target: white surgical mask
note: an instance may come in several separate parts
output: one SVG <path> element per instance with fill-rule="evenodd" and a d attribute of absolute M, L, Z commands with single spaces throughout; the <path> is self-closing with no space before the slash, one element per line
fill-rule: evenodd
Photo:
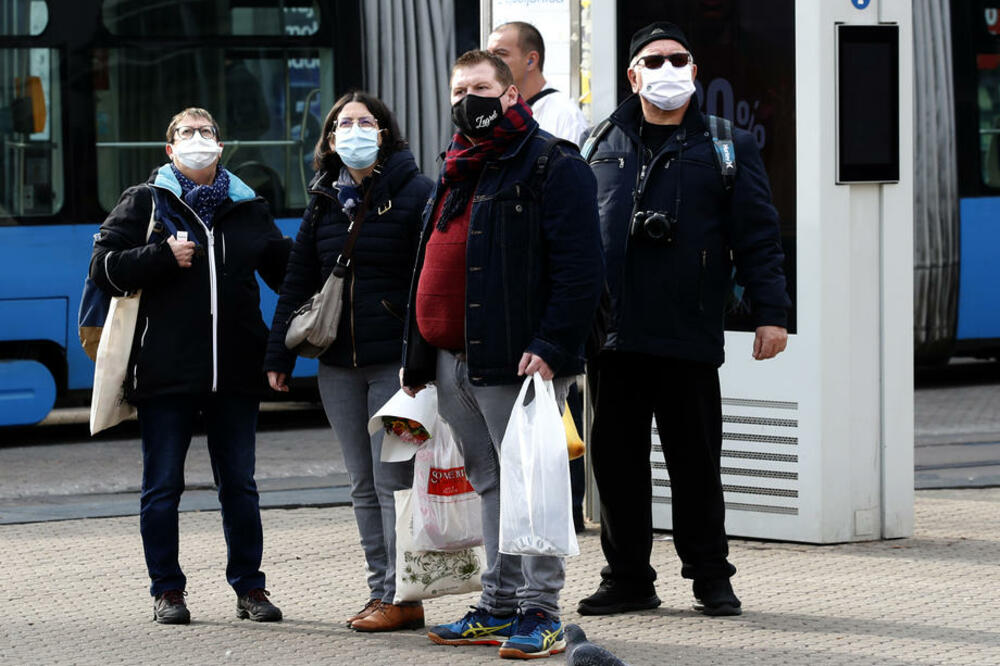
<path fill-rule="evenodd" d="M 683 106 L 691 97 L 696 90 L 692 76 L 692 63 L 680 68 L 672 66 L 669 62 L 665 62 L 659 69 L 642 68 L 642 86 L 639 91 L 640 95 L 652 104 L 665 111 L 673 111 Z"/>
<path fill-rule="evenodd" d="M 336 134 L 335 150 L 346 166 L 357 169 L 365 169 L 376 161 L 379 149 L 378 140 L 379 129 L 371 128 L 363 128 L 356 124 L 348 129 L 337 129 Z"/>
<path fill-rule="evenodd" d="M 222 147 L 214 140 L 204 138 L 196 131 L 191 138 L 176 143 L 173 147 L 173 151 L 182 165 L 191 169 L 204 169 L 212 165 L 222 151 Z"/>

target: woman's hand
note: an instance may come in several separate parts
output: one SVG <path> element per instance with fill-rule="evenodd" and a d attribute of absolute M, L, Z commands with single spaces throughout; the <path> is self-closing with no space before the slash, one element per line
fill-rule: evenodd
<path fill-rule="evenodd" d="M 286 383 L 287 379 L 287 373 L 272 371 L 268 371 L 267 374 L 269 384 L 272 389 L 279 392 L 288 392 L 289 388 Z"/>
<path fill-rule="evenodd" d="M 190 241 L 179 241 L 172 235 L 167 238 L 167 242 L 170 247 L 179 266 L 183 268 L 191 267 L 195 248 L 195 243 Z"/>

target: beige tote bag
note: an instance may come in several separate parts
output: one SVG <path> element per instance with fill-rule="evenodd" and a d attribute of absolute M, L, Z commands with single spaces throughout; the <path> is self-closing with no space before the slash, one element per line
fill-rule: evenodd
<path fill-rule="evenodd" d="M 133 294 L 111 298 L 108 314 L 102 330 L 96 356 L 90 415 L 90 433 L 93 435 L 134 416 L 137 410 L 125 400 L 124 386 L 138 315 L 141 289 Z M 155 225 L 155 201 L 152 208 L 146 235 L 147 244 Z"/>

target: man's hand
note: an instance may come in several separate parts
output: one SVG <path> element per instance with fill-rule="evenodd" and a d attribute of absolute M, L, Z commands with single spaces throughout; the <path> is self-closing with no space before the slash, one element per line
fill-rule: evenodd
<path fill-rule="evenodd" d="M 554 373 L 549 366 L 541 357 L 526 351 L 523 355 L 518 367 L 518 376 L 531 375 L 539 372 L 543 380 L 550 380 L 554 377 Z"/>
<path fill-rule="evenodd" d="M 411 387 L 404 385 L 403 381 L 404 371 L 401 367 L 399 373 L 399 378 L 400 386 L 404 393 L 410 397 L 413 398 L 422 390 L 426 388 L 426 385 L 422 385 L 415 387 Z"/>
<path fill-rule="evenodd" d="M 166 239 L 169 245 L 179 266 L 183 268 L 192 266 L 192 260 L 195 248 L 195 243 L 190 241 L 180 241 L 171 235 Z"/>
<path fill-rule="evenodd" d="M 272 389 L 279 392 L 288 392 L 289 388 L 286 383 L 287 381 L 287 374 L 282 372 L 268 371 L 267 374 L 269 384 Z"/>
<path fill-rule="evenodd" d="M 787 332 L 785 328 L 777 326 L 758 326 L 756 332 L 753 349 L 753 358 L 757 360 L 763 360 L 772 358 L 781 352 L 785 350 L 787 342 Z"/>

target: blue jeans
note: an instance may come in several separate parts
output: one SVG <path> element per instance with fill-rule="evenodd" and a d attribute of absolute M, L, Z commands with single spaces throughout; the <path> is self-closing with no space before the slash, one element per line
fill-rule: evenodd
<path fill-rule="evenodd" d="M 166 396 L 143 401 L 137 407 L 143 450 L 143 476 L 140 503 L 140 527 L 147 567 L 151 581 L 150 593 L 154 596 L 171 589 L 184 589 L 187 582 L 178 561 L 178 506 L 184 487 L 184 465 L 198 412 L 203 414 L 213 474 L 218 491 L 228 556 L 226 575 L 229 583 L 240 596 L 253 589 L 265 587 L 265 576 L 260 570 L 263 543 L 258 494 L 254 479 L 255 457 L 255 437 L 259 400 L 252 396 L 212 394 Z"/>
<path fill-rule="evenodd" d="M 559 595 L 565 580 L 564 558 L 552 556 L 519 556 L 499 553 L 500 487 L 500 447 L 523 378 L 517 378 L 517 383 L 488 386 L 475 386 L 469 383 L 467 362 L 451 352 L 439 350 L 437 357 L 438 414 L 451 426 L 464 459 L 468 479 L 481 499 L 483 535 L 487 566 L 482 575 L 483 591 L 477 606 L 495 615 L 505 615 L 520 609 L 538 608 L 554 616 L 559 616 Z M 569 386 L 574 380 L 571 376 L 554 380 L 557 404 L 564 405 Z"/>
<path fill-rule="evenodd" d="M 396 590 L 396 513 L 393 491 L 412 488 L 414 463 L 412 459 L 406 462 L 390 463 L 380 461 L 383 432 L 380 428 L 373 436 L 368 433 L 368 420 L 399 390 L 398 363 L 382 364 L 353 368 L 346 368 L 319 363 L 318 382 L 322 402 L 336 439 L 341 446 L 351 485 L 351 497 L 365 558 L 370 598 L 393 603 Z"/>

